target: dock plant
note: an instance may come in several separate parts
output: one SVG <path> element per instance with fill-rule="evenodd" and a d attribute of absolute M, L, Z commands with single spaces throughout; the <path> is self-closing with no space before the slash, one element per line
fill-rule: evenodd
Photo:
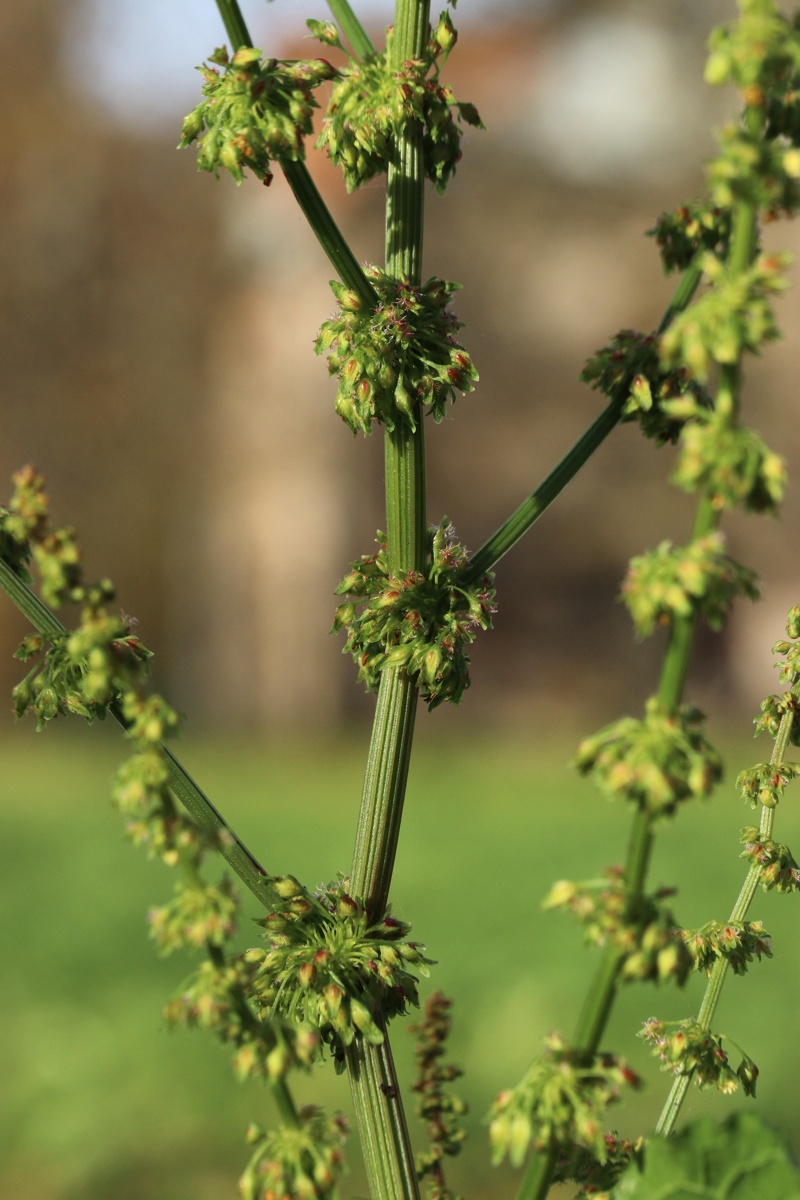
<path fill-rule="evenodd" d="M 294 1100 L 293 1075 L 324 1059 L 348 1076 L 370 1194 L 377 1200 L 456 1200 L 445 1167 L 462 1146 L 465 1103 L 452 1089 L 462 1070 L 445 1061 L 451 1001 L 434 990 L 416 1021 L 418 1075 L 411 1089 L 430 1144 L 415 1153 L 409 1131 L 409 1102 L 395 1069 L 391 1043 L 397 1023 L 420 1003 L 419 985 L 436 967 L 408 922 L 392 914 L 390 896 L 418 704 L 460 703 L 470 684 L 468 646 L 491 625 L 497 602 L 492 571 L 620 423 L 637 423 L 646 438 L 678 448 L 671 482 L 695 498 L 695 516 L 684 546 L 667 541 L 633 558 L 620 590 L 638 638 L 666 630 L 662 667 L 641 713 L 618 718 L 579 744 L 573 766 L 631 812 L 626 859 L 587 882 L 556 881 L 543 904 L 574 914 L 599 959 L 572 1032 L 549 1032 L 537 1054 L 532 1032 L 518 1081 L 508 1081 L 487 1117 L 491 1155 L 520 1169 L 517 1200 L 541 1200 L 555 1181 L 571 1182 L 581 1196 L 698 1195 L 739 1197 L 796 1194 L 799 1180 L 779 1142 L 753 1115 L 674 1128 L 690 1085 L 755 1096 L 759 1067 L 714 1023 L 722 984 L 773 953 L 769 933 L 749 912 L 758 890 L 800 891 L 800 867 L 775 828 L 777 808 L 800 767 L 786 756 L 800 741 L 800 605 L 790 611 L 779 655 L 780 689 L 763 701 L 756 728 L 773 746 L 767 760 L 741 773 L 736 785 L 758 818 L 740 834 L 747 875 L 730 913 L 689 930 L 679 922 L 677 887 L 653 887 L 648 869 L 658 831 L 720 785 L 723 761 L 705 734 L 705 718 L 684 693 L 697 625 L 721 629 L 733 604 L 758 598 L 758 578 L 727 551 L 724 525 L 730 511 L 772 516 L 780 510 L 785 464 L 745 422 L 744 363 L 779 335 L 774 303 L 787 284 L 788 256 L 762 249 L 761 226 L 800 209 L 800 16 L 788 18 L 772 0 L 740 0 L 737 13 L 711 35 L 706 81 L 735 88 L 742 112 L 721 130 L 703 195 L 657 217 L 649 232 L 677 286 L 657 329 L 618 331 L 587 359 L 581 378 L 603 398 L 602 412 L 567 454 L 475 554 L 466 552 L 446 514 L 428 524 L 424 426 L 451 414 L 476 387 L 478 374 L 453 305 L 460 285 L 422 272 L 425 188 L 444 194 L 456 175 L 465 128 L 483 129 L 478 111 L 441 78 L 458 37 L 450 8 L 431 17 L 429 0 L 399 0 L 383 48 L 375 48 L 347 0 L 329 0 L 331 18 L 307 20 L 320 51 L 303 60 L 278 60 L 254 46 L 236 0 L 216 0 L 226 39 L 202 66 L 202 99 L 184 120 L 180 146 L 195 149 L 201 170 L 268 185 L 280 170 L 330 263 L 333 312 L 315 339 L 332 375 L 331 408 L 354 434 L 384 438 L 386 503 L 375 545 L 343 570 L 331 616 L 362 684 L 376 695 L 352 864 L 331 864 L 329 884 L 316 887 L 262 866 L 165 744 L 181 723 L 175 709 L 147 687 L 151 657 L 132 618 L 119 614 L 111 581 L 87 581 L 73 529 L 52 525 L 44 479 L 32 465 L 21 469 L 0 519 L 0 585 L 33 626 L 16 652 L 25 672 L 11 698 L 16 715 L 32 714 L 40 731 L 60 717 L 118 721 L 133 747 L 115 778 L 112 798 L 131 841 L 175 872 L 174 898 L 149 914 L 150 930 L 158 952 L 194 951 L 200 962 L 164 1009 L 168 1023 L 211 1030 L 229 1048 L 236 1077 L 263 1081 L 275 1098 L 280 1124 L 246 1130 L 251 1153 L 238 1185 L 244 1200 L 332 1199 L 344 1190 L 346 1121 Z M 672 1083 L 657 1129 L 620 1139 L 607 1109 L 645 1083 L 605 1039 L 619 990 L 629 984 L 682 985 L 695 971 L 708 979 L 700 1010 L 675 1023 L 658 1018 L 644 998 L 641 1035 Z M 304 163 L 313 147 L 341 169 L 348 192 L 381 177 L 386 187 L 385 262 L 365 266 L 337 228 Z M 229 949 L 237 924 L 238 880 L 261 904 L 260 935 L 243 955 Z M 74 614 L 68 626 L 52 611 L 66 606 Z"/>

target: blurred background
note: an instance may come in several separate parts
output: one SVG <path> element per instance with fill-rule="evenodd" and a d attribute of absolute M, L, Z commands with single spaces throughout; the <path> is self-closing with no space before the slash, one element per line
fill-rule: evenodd
<path fill-rule="evenodd" d="M 7 0 L 0 11 L 1 178 L 0 183 L 0 481 L 30 460 L 48 477 L 54 520 L 78 526 L 88 576 L 109 575 L 156 657 L 155 683 L 189 718 L 184 758 L 273 868 L 322 879 L 348 862 L 372 699 L 362 694 L 330 628 L 336 583 L 383 525 L 382 439 L 355 439 L 333 412 L 334 385 L 311 346 L 332 305 L 330 269 L 279 174 L 270 188 L 197 174 L 193 151 L 175 152 L 182 117 L 200 98 L 196 67 L 225 37 L 212 0 Z M 456 308 L 482 381 L 429 436 L 429 519 L 449 514 L 462 541 L 474 550 L 549 471 L 602 408 L 602 399 L 577 381 L 584 360 L 621 327 L 655 328 L 672 290 L 647 231 L 659 213 L 701 192 L 714 129 L 736 112 L 736 97 L 701 83 L 707 31 L 736 8 L 723 0 L 569 0 L 462 3 L 455 17 L 462 37 L 445 70 L 458 98 L 477 104 L 488 131 L 467 131 L 463 158 L 445 199 L 428 193 L 424 271 L 463 283 Z M 622 855 L 626 817 L 597 804 L 564 767 L 579 736 L 640 706 L 656 684 L 660 639 L 637 645 L 617 596 L 629 557 L 665 539 L 688 539 L 693 504 L 667 484 L 675 452 L 654 447 L 628 426 L 618 429 L 531 533 L 499 564 L 496 628 L 473 647 L 473 687 L 459 710 L 419 714 L 420 743 L 396 893 L 463 1003 L 457 1049 L 470 1059 L 475 1128 L 492 1095 L 514 1078 L 543 1031 L 575 1008 L 588 968 L 574 930 L 538 915 L 538 900 L 558 873 L 581 878 Z M 169 882 L 128 853 L 101 801 L 120 745 L 103 730 L 55 731 L 41 739 L 6 716 L 0 724 L 4 930 L 13 967 L 4 1012 L 8 1059 L 0 1194 L 37 1200 L 232 1196 L 246 1106 L 221 1055 L 200 1038 L 163 1040 L 157 1009 L 184 968 L 153 960 L 140 913 Z M 749 719 L 773 681 L 770 648 L 800 587 L 789 531 L 798 529 L 800 502 L 792 486 L 780 521 L 728 519 L 729 548 L 762 576 L 764 602 L 738 608 L 721 636 L 701 633 L 689 693 L 712 713 L 712 732 L 733 743 L 731 775 L 750 760 Z M 744 415 L 798 473 L 800 426 L 782 416 L 795 397 L 799 305 L 795 288 L 778 303 L 784 339 L 748 367 Z M 749 819 L 727 789 L 728 818 L 705 813 L 665 851 L 665 871 L 695 876 L 696 924 L 737 887 L 736 828 Z M 361 261 L 382 261 L 382 181 L 349 197 L 329 163 L 310 153 L 309 168 Z M 314 54 L 302 21 L 326 11 L 252 0 L 242 6 L 257 45 L 279 57 Z M 25 627 L 9 603 L 0 603 L 0 684 L 7 692 L 19 676 L 10 654 Z M 707 844 L 723 826 L 730 845 L 727 891 L 707 875 Z M 793 1086 L 785 1053 L 770 1041 L 772 1099 Z M 392 11 L 388 2 L 356 6 L 377 40 Z M 550 846 L 554 807 L 581 864 L 564 867 L 560 837 Z M 794 249 L 798 230 L 785 222 L 766 230 L 769 246 Z M 794 985 L 786 955 L 771 971 L 783 980 L 787 1015 Z M 513 985 L 497 983 L 492 972 L 519 955 Z M 506 1041 L 484 1041 L 488 1018 L 498 1016 Z M 490 870 L 492 904 L 470 882 Z M 297 847 L 297 817 L 316 830 Z M 479 1180 L 482 1144 L 466 1177 Z"/>

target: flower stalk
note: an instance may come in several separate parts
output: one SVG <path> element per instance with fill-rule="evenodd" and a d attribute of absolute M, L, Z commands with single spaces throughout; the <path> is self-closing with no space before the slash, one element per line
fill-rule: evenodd
<path fill-rule="evenodd" d="M 612 942 L 607 948 L 588 992 L 571 1045 L 578 1059 L 589 1062 L 598 1051 L 616 996 L 625 955 Z M 678 713 L 690 660 L 698 613 L 695 609 L 686 615 L 673 618 L 662 665 L 657 696 L 658 706 L 666 713 Z M 644 805 L 639 805 L 634 813 L 624 871 L 626 916 L 633 921 L 642 904 L 647 870 L 653 846 L 655 814 Z M 757 226 L 757 207 L 750 199 L 742 199 L 735 205 L 727 262 L 729 277 L 734 279 L 746 271 L 754 257 Z M 734 426 L 738 413 L 741 378 L 741 348 L 733 361 L 721 365 L 714 406 L 728 429 Z M 516 1200 L 544 1200 L 552 1181 L 555 1163 L 551 1148 L 533 1151 Z M 700 495 L 693 531 L 693 540 L 705 537 L 718 529 L 722 510 L 710 492 Z M 749 106 L 745 114 L 745 126 L 754 136 L 763 128 L 764 111 L 758 106 Z M 667 328 L 676 314 L 673 302 L 666 314 L 663 327 Z M 676 1095 L 669 1109 L 673 1122 L 680 1104 Z M 719 987 L 725 973 L 720 968 Z"/>

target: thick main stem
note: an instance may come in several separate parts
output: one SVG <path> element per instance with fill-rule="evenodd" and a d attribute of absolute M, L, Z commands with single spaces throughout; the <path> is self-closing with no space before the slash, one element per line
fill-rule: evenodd
<path fill-rule="evenodd" d="M 365 900 L 372 915 L 381 916 L 387 903 L 399 835 L 418 695 L 418 685 L 400 669 L 386 668 L 381 677 L 361 805 L 351 881 L 351 894 Z M 419 1188 L 387 1031 L 382 1047 L 370 1047 L 359 1037 L 348 1050 L 347 1062 L 354 1104 L 373 1200 L 418 1200 Z M 426 568 L 427 534 L 423 413 L 416 412 L 416 429 L 401 421 L 385 437 L 386 528 L 390 571 L 397 575 Z M 387 180 L 386 227 L 386 270 L 390 276 L 420 283 L 423 233 L 424 179 L 421 128 L 413 124 L 399 136 Z M 393 44 L 394 65 L 421 56 L 429 33 L 429 0 L 397 0 Z"/>

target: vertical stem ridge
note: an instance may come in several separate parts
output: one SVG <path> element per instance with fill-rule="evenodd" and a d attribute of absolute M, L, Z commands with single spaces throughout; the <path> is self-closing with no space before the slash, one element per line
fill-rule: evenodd
<path fill-rule="evenodd" d="M 361 806 L 351 882 L 353 894 L 365 899 L 371 912 L 379 916 L 388 898 L 399 833 L 412 743 L 418 688 L 402 671 L 389 668 L 382 672 Z M 409 1137 L 387 1037 L 382 1047 L 369 1047 L 359 1036 L 348 1051 L 348 1070 L 373 1200 L 419 1200 L 419 1189 Z M 415 431 L 402 422 L 385 437 L 386 523 L 390 570 L 396 574 L 425 570 L 427 554 L 423 414 L 418 408 Z M 386 212 L 386 270 L 390 276 L 420 283 L 423 236 L 424 168 L 421 127 L 406 128 L 396 141 L 395 159 L 388 169 Z M 395 66 L 420 55 L 429 34 L 429 0 L 397 0 L 392 55 Z"/>
<path fill-rule="evenodd" d="M 357 1125 L 371 1187 L 372 1200 L 401 1200 L 405 1197 L 418 1197 L 416 1176 L 394 1062 L 387 1034 L 383 1046 L 367 1047 L 359 1040 L 346 1050 L 348 1072 L 350 1077 Z"/>
<path fill-rule="evenodd" d="M 417 224 L 422 231 L 424 210 L 423 163 L 422 130 L 417 126 L 410 129 L 397 148 L 396 162 L 390 164 L 387 176 L 386 235 L 385 251 L 387 271 L 396 277 L 406 278 L 413 283 L 420 283 L 423 245 L 422 233 L 412 241 L 407 238 L 407 230 Z"/>
<path fill-rule="evenodd" d="M 410 570 L 419 571 L 425 569 L 427 554 L 427 516 L 424 427 L 422 414 L 418 413 L 417 430 L 412 432 L 398 426 L 391 432 L 386 431 L 384 439 L 385 469 L 385 488 L 389 565 L 393 574 L 401 576 Z"/>
<path fill-rule="evenodd" d="M 381 677 L 359 819 L 351 880 L 351 894 L 365 903 L 372 917 L 379 919 L 386 907 L 396 852 L 411 752 L 418 689 L 402 670 L 390 668 L 384 671 Z"/>

